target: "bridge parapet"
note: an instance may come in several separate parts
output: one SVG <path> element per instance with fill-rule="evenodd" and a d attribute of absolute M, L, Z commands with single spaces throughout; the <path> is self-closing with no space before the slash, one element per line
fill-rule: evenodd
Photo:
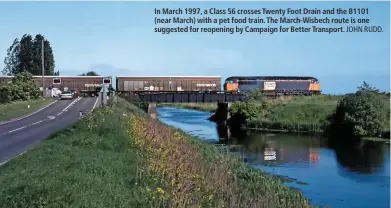
<path fill-rule="evenodd" d="M 149 93 L 141 92 L 140 93 L 134 92 L 131 93 L 121 93 L 121 97 L 122 97 L 129 101 L 134 102 L 143 102 L 166 103 L 209 103 L 211 102 L 224 103 L 240 101 L 245 101 L 245 94 L 233 94 L 217 92 L 147 92 Z"/>

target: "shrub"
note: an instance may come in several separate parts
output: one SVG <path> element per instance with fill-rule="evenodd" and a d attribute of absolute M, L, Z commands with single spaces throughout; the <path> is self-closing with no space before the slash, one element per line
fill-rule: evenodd
<path fill-rule="evenodd" d="M 6 85 L 0 86 L 0 103 L 8 103 L 13 101 L 26 100 L 39 98 L 41 95 L 38 85 L 34 82 L 33 76 L 28 72 L 23 72 L 16 74 L 12 81 L 12 83 Z"/>
<path fill-rule="evenodd" d="M 245 102 L 237 102 L 233 103 L 230 109 L 230 111 L 232 118 L 232 123 L 235 119 L 235 123 L 241 124 L 250 122 L 254 120 L 256 120 L 260 118 L 263 110 L 267 109 L 267 104 L 266 99 L 264 95 L 261 91 L 254 91 L 251 95 L 250 93 Z"/>
<path fill-rule="evenodd" d="M 355 94 L 349 94 L 343 97 L 340 101 L 337 106 L 336 111 L 333 122 L 337 127 L 342 128 L 350 135 L 357 137 L 372 136 L 377 136 L 382 131 L 382 127 L 384 107 L 383 100 L 376 89 L 370 88 L 364 81 L 364 83 Z"/>

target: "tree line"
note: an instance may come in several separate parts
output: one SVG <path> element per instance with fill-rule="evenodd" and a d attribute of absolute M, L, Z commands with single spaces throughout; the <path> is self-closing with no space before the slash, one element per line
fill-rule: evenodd
<path fill-rule="evenodd" d="M 14 77 L 11 83 L 0 83 L 0 103 L 9 103 L 15 101 L 22 100 L 35 99 L 41 97 L 42 95 L 39 90 L 39 86 L 34 81 L 33 76 L 38 76 L 42 75 L 42 42 L 43 40 L 44 70 L 44 76 L 59 76 L 60 72 L 55 70 L 55 62 L 52 48 L 49 40 L 40 34 L 35 35 L 35 37 L 29 34 L 24 34 L 20 39 L 15 38 L 11 45 L 7 50 L 7 54 L 4 60 L 4 67 L 2 70 L 2 75 L 13 76 Z M 81 74 L 78 76 L 98 76 L 97 72 L 91 71 Z"/>
<path fill-rule="evenodd" d="M 55 62 L 52 48 L 49 41 L 42 34 L 37 34 L 34 38 L 29 34 L 24 34 L 21 39 L 15 38 L 10 47 L 7 50 L 7 54 L 4 60 L 4 67 L 2 71 L 3 75 L 13 76 L 19 73 L 23 72 L 27 72 L 35 76 L 42 75 L 42 41 L 45 43 L 43 48 L 44 54 L 44 75 L 59 75 L 59 71 L 55 71 Z"/>

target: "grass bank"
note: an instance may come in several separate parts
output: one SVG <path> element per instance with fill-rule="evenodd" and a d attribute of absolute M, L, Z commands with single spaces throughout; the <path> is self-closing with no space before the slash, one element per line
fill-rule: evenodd
<path fill-rule="evenodd" d="M 263 111 L 259 118 L 248 123 L 246 127 L 252 129 L 281 131 L 298 132 L 315 132 L 319 133 L 323 131 L 329 123 L 328 118 L 335 110 L 339 100 L 343 96 L 321 95 L 317 96 L 311 96 L 289 97 L 267 101 L 267 109 Z"/>
<path fill-rule="evenodd" d="M 247 123 L 244 127 L 249 130 L 257 130 L 281 132 L 297 132 L 318 133 L 322 133 L 329 124 L 328 116 L 332 115 L 336 108 L 339 100 L 344 97 L 341 95 L 319 95 L 317 96 L 292 96 L 280 97 L 276 99 L 270 99 L 266 101 L 267 105 L 267 108 L 263 110 L 257 118 Z M 217 107 L 211 107 L 213 104 L 196 103 L 191 104 L 166 104 L 169 106 L 180 108 L 194 109 L 204 111 L 215 111 Z M 382 112 L 385 116 L 382 122 L 382 128 L 384 132 L 389 131 L 390 105 L 390 99 L 384 94 L 384 112 Z M 260 106 L 262 103 L 256 103 L 254 104 Z"/>
<path fill-rule="evenodd" d="M 23 116 L 31 113 L 40 109 L 41 108 L 54 101 L 54 99 L 53 98 L 49 98 L 43 99 L 44 98 L 39 98 L 39 99 L 24 101 L 17 101 L 10 103 L 4 104 L 0 104 L 0 121 L 4 121 Z M 28 105 L 30 105 L 30 108 L 28 108 Z"/>
<path fill-rule="evenodd" d="M 217 107 L 217 104 L 213 103 L 159 103 L 158 106 L 161 107 L 172 107 L 184 109 L 191 109 L 208 112 L 212 112 L 216 111 Z"/>
<path fill-rule="evenodd" d="M 38 147 L 0 167 L 0 189 L 1 207 L 157 207 L 192 207 L 196 205 L 203 207 L 309 207 L 308 202 L 299 191 L 283 187 L 281 179 L 247 167 L 244 163 L 218 152 L 216 147 L 207 144 L 149 118 L 137 108 L 121 100 L 114 102 L 111 107 L 96 110 L 74 125 L 53 135 Z"/>
<path fill-rule="evenodd" d="M 264 130 L 270 130 L 294 132 L 305 132 L 320 133 L 324 131 L 330 123 L 329 117 L 335 112 L 338 102 L 343 96 L 323 95 L 307 97 L 293 97 L 286 99 L 269 100 L 267 109 L 263 111 L 262 115 L 257 119 L 246 124 L 246 128 Z M 385 133 L 389 131 L 390 105 L 390 98 L 385 95 L 383 99 L 384 106 L 382 114 L 386 115 L 381 122 L 381 127 Z"/>

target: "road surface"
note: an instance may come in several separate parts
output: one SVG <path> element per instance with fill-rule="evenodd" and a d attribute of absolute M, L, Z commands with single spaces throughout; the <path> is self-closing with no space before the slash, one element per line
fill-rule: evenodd
<path fill-rule="evenodd" d="M 79 98 L 72 100 L 58 100 L 42 110 L 22 119 L 7 123 L 0 124 L 0 165 L 26 151 L 31 147 L 39 143 L 46 138 L 60 129 L 64 128 L 78 120 L 80 111 L 87 112 L 92 110 L 95 106 L 97 102 L 97 98 Z"/>

